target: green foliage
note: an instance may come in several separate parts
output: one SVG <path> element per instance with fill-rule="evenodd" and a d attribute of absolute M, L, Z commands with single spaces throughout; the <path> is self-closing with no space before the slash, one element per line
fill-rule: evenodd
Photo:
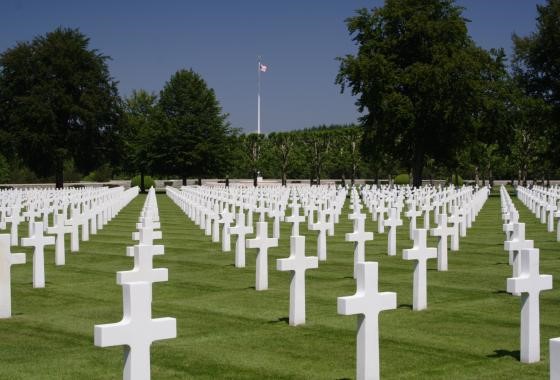
<path fill-rule="evenodd" d="M 86 172 L 114 157 L 117 141 L 113 136 L 120 114 L 119 107 L 120 101 L 115 83 L 110 76 L 106 62 L 108 58 L 97 51 L 88 48 L 89 39 L 76 29 L 57 28 L 43 36 L 38 36 L 30 42 L 22 42 L 0 54 L 0 114 L 5 114 L 6 123 L 0 126 L 12 137 L 12 141 L 25 164 L 43 178 L 55 174 L 57 187 L 62 186 L 63 180 L 64 161 L 73 159 L 79 171 Z"/>
<path fill-rule="evenodd" d="M 8 162 L 4 155 L 0 154 L 0 183 L 5 183 L 9 181 L 10 179 L 10 167 Z"/>
<path fill-rule="evenodd" d="M 158 105 L 161 111 L 160 127 L 155 140 L 158 151 L 156 158 L 159 172 L 165 174 L 175 174 L 185 179 L 190 176 L 199 177 L 213 175 L 223 175 L 228 166 L 228 137 L 232 132 L 226 120 L 227 115 L 223 114 L 213 89 L 209 88 L 203 78 L 192 70 L 180 70 L 175 73 L 165 85 L 161 92 Z"/>
<path fill-rule="evenodd" d="M 103 164 L 103 165 L 91 172 L 85 177 L 84 176 L 84 181 L 101 182 L 107 182 L 111 180 L 112 176 L 112 169 L 110 165 L 108 164 Z"/>
<path fill-rule="evenodd" d="M 145 189 L 149 189 L 150 187 L 154 187 L 155 189 L 155 183 L 154 179 L 150 176 L 144 176 L 144 183 Z M 131 180 L 131 187 L 135 187 L 136 186 L 140 187 L 141 183 L 141 176 L 140 175 L 133 177 Z"/>
<path fill-rule="evenodd" d="M 65 181 L 75 182 L 76 181 L 80 181 L 82 178 L 82 174 L 78 172 L 73 159 L 68 159 L 70 160 L 65 160 L 63 168 L 64 177 Z"/>
<path fill-rule="evenodd" d="M 460 175 L 458 176 L 454 174 L 449 178 L 448 183 L 448 184 L 452 184 L 456 186 L 462 186 L 464 183 L 463 179 Z"/>
<path fill-rule="evenodd" d="M 397 185 L 406 185 L 410 184 L 410 177 L 409 175 L 405 173 L 401 173 L 395 177 L 394 182 Z"/>
<path fill-rule="evenodd" d="M 365 112 L 362 121 L 365 128 L 365 140 L 372 160 L 379 160 L 383 154 L 404 157 L 405 164 L 412 166 L 415 186 L 421 184 L 423 170 L 427 156 L 447 162 L 474 132 L 474 116 L 479 110 L 479 97 L 484 80 L 482 76 L 483 65 L 488 62 L 488 53 L 476 47 L 468 35 L 462 9 L 451 1 L 431 0 L 424 1 L 396 0 L 387 0 L 384 6 L 371 10 L 359 9 L 356 16 L 347 19 L 348 29 L 358 47 L 358 53 L 340 58 L 340 69 L 337 79 L 343 90 L 348 86 L 357 98 L 358 111 Z"/>

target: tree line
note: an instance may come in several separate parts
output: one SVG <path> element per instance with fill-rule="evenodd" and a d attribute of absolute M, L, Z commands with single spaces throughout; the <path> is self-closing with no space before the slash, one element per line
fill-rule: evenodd
<path fill-rule="evenodd" d="M 356 106 L 363 116 L 355 125 L 311 126 L 307 129 L 263 135 L 245 133 L 231 126 L 213 91 L 199 74 L 190 69 L 179 69 L 156 94 L 140 89 L 125 97 L 120 96 L 107 65 L 108 57 L 89 47 L 89 38 L 76 29 L 60 28 L 27 42 L 20 42 L 0 54 L 0 182 L 54 181 L 61 188 L 65 180 L 101 180 L 149 175 L 165 178 L 178 177 L 185 183 L 188 178 L 257 178 L 306 179 L 319 184 L 322 177 L 351 181 L 357 178 L 379 179 L 410 172 L 414 186 L 421 184 L 422 179 L 460 177 L 479 179 L 507 178 L 513 180 L 557 178 L 560 158 L 558 146 L 560 111 L 560 0 L 547 0 L 546 4 L 537 6 L 536 31 L 528 36 L 513 36 L 514 52 L 509 62 L 502 48 L 486 50 L 477 46 L 468 34 L 463 9 L 452 0 L 386 0 L 382 7 L 360 10 L 346 20 L 349 33 L 357 47 L 357 54 L 339 57 L 340 68 L 336 81 L 343 91 L 349 90 L 356 98 Z"/>

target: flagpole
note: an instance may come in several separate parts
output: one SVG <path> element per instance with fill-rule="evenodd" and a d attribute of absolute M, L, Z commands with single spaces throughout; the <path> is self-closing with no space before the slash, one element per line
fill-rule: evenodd
<path fill-rule="evenodd" d="M 257 86 L 257 134 L 260 134 L 261 128 L 261 117 L 260 106 L 261 102 L 260 95 L 260 76 L 261 68 L 260 70 L 261 61 L 261 57 L 260 54 L 257 58 L 257 77 L 258 75 Z"/>

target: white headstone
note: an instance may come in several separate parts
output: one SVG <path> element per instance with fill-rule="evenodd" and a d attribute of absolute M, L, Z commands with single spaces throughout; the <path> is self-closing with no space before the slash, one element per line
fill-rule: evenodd
<path fill-rule="evenodd" d="M 317 256 L 320 261 L 327 261 L 327 256 L 326 233 L 329 227 L 329 223 L 326 222 L 324 212 L 318 210 L 318 218 L 317 222 L 311 225 L 311 230 L 318 231 L 317 240 Z"/>
<path fill-rule="evenodd" d="M 448 227 L 447 222 L 447 214 L 440 214 L 438 218 L 438 227 L 431 229 L 431 235 L 438 237 L 437 255 L 438 261 L 438 271 L 448 271 L 448 258 L 447 245 L 448 237 L 453 234 L 452 228 Z"/>
<path fill-rule="evenodd" d="M 25 247 L 34 247 L 33 260 L 33 288 L 44 288 L 45 286 L 44 252 L 44 247 L 47 245 L 51 245 L 55 244 L 55 238 L 52 236 L 43 236 L 43 222 L 34 222 L 34 233 L 31 237 L 21 239 L 21 245 Z"/>
<path fill-rule="evenodd" d="M 291 236 L 299 236 L 299 224 L 303 222 L 305 222 L 305 216 L 303 215 L 299 215 L 299 208 L 300 210 L 299 204 L 296 203 L 292 208 L 292 212 L 291 216 L 285 218 L 286 223 L 287 222 L 292 223 L 292 227 Z"/>
<path fill-rule="evenodd" d="M 0 318 L 11 318 L 11 266 L 17 264 L 24 264 L 26 260 L 25 253 L 11 253 L 11 236 L 8 234 L 0 234 Z"/>
<path fill-rule="evenodd" d="M 373 232 L 365 232 L 364 227 L 364 218 L 357 218 L 354 223 L 354 229 L 352 233 L 346 233 L 345 238 L 346 241 L 354 242 L 354 278 L 356 278 L 357 273 L 357 264 L 365 261 L 365 242 L 369 241 L 374 239 Z"/>
<path fill-rule="evenodd" d="M 344 315 L 351 315 L 358 314 L 357 342 L 356 347 L 356 379 L 361 380 L 380 379 L 379 360 L 379 335 L 378 314 L 382 311 L 396 308 L 396 293 L 392 292 L 378 292 L 378 262 L 363 262 L 356 264 L 357 272 L 357 287 L 356 294 L 352 296 L 338 297 L 338 313 Z"/>
<path fill-rule="evenodd" d="M 540 361 L 540 315 L 539 296 L 541 291 L 552 289 L 552 275 L 541 275 L 539 272 L 539 249 L 529 248 L 531 249 L 522 249 L 520 255 L 521 265 L 521 269 L 518 277 L 510 278 L 507 279 L 507 291 L 511 293 L 522 293 L 521 298 L 521 330 L 520 339 L 521 353 L 520 357 L 522 362 L 527 363 L 532 363 Z"/>
<path fill-rule="evenodd" d="M 268 248 L 274 247 L 278 246 L 278 238 L 267 238 L 268 230 L 268 222 L 257 222 L 256 231 L 256 237 L 253 239 L 247 239 L 246 243 L 248 248 L 257 248 L 258 250 L 256 261 L 256 277 L 255 290 L 264 290 L 268 289 Z"/>
<path fill-rule="evenodd" d="M 401 220 L 396 208 L 392 207 L 390 210 L 389 218 L 384 221 L 384 225 L 389 227 L 388 240 L 388 256 L 396 256 L 396 228 L 403 225 L 403 221 Z"/>
<path fill-rule="evenodd" d="M 299 325 L 305 323 L 306 310 L 305 303 L 305 273 L 307 269 L 311 269 L 318 268 L 318 258 L 314 256 L 310 257 L 305 256 L 305 236 L 290 236 L 290 257 L 283 259 L 277 259 L 277 270 L 282 271 L 291 271 L 290 297 L 289 324 L 293 326 Z"/>
<path fill-rule="evenodd" d="M 152 299 L 151 294 L 151 284 L 146 282 L 135 282 L 123 284 L 123 319 L 117 323 L 96 325 L 94 329 L 94 345 L 101 347 L 124 345 L 125 358 L 123 380 L 150 380 L 150 347 L 153 341 L 176 338 L 176 318 L 162 318 L 152 319 L 151 306 Z"/>
<path fill-rule="evenodd" d="M 416 260 L 413 279 L 413 310 L 422 310 L 427 308 L 427 261 L 428 259 L 437 257 L 437 248 L 428 248 L 426 245 L 426 229 L 418 229 L 414 231 L 414 243 L 413 248 L 403 250 L 403 258 L 406 260 Z"/>
<path fill-rule="evenodd" d="M 550 380 L 560 380 L 560 338 L 555 338 L 549 340 L 550 374 Z"/>
<path fill-rule="evenodd" d="M 230 235 L 237 235 L 237 238 L 235 252 L 235 267 L 240 268 L 245 267 L 245 254 L 246 240 L 245 236 L 253 232 L 252 226 L 245 226 L 245 217 L 242 208 L 237 215 L 236 222 L 235 226 L 229 228 Z"/>
<path fill-rule="evenodd" d="M 52 227 L 48 227 L 47 230 L 48 234 L 52 234 L 56 235 L 55 248 L 55 265 L 60 266 L 65 264 L 65 240 L 64 235 L 71 232 L 71 227 L 65 225 L 64 215 L 54 213 L 54 221 L 55 225 Z"/>
<path fill-rule="evenodd" d="M 221 223 L 223 224 L 222 231 L 222 252 L 231 252 L 230 225 L 233 220 L 233 216 L 226 208 L 221 214 Z"/>

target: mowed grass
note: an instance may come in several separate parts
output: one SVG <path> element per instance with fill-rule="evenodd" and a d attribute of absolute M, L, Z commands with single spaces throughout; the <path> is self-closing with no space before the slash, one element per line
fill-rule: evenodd
<path fill-rule="evenodd" d="M 353 244 L 344 241 L 344 234 L 352 229 L 344 212 L 333 236 L 327 239 L 328 261 L 307 272 L 307 324 L 293 328 L 287 324 L 289 301 L 289 272 L 276 272 L 276 258 L 288 257 L 290 224 L 283 223 L 280 246 L 269 250 L 269 290 L 258 292 L 254 290 L 256 250 L 247 249 L 247 268 L 240 269 L 233 267 L 235 240 L 232 236 L 232 252 L 223 254 L 220 243 L 214 243 L 164 195 L 157 195 L 166 255 L 154 258 L 155 266 L 169 268 L 169 281 L 153 285 L 153 317 L 176 317 L 178 335 L 176 339 L 154 342 L 151 352 L 152 379 L 350 379 L 355 377 L 355 347 L 356 317 L 337 315 L 337 297 L 355 294 L 355 282 L 352 278 Z M 548 339 L 560 336 L 560 243 L 516 200 L 521 220 L 527 224 L 527 235 L 541 251 L 541 273 L 554 275 L 554 290 L 541 293 L 541 363 L 527 365 L 519 362 L 520 299 L 505 292 L 507 278 L 512 274 L 504 249 L 499 197 L 489 199 L 467 236 L 460 241 L 460 252 L 449 252 L 449 272 L 437 272 L 435 259 L 428 263 L 428 309 L 420 312 L 411 311 L 413 263 L 402 259 L 402 249 L 411 247 L 407 221 L 398 231 L 398 256 L 387 256 L 387 233 L 377 234 L 376 223 L 368 217 L 367 230 L 374 231 L 375 240 L 366 244 L 367 260 L 380 262 L 380 291 L 396 291 L 398 308 L 380 313 L 381 376 L 387 379 L 548 379 Z M 55 267 L 52 246 L 46 253 L 46 289 L 32 289 L 32 255 L 28 254 L 26 265 L 12 266 L 12 318 L 0 320 L 0 379 L 122 379 L 122 347 L 100 348 L 93 345 L 93 325 L 120 321 L 122 317 L 122 288 L 115 283 L 116 271 L 132 269 L 133 259 L 125 256 L 126 246 L 133 244 L 130 236 L 146 196 L 139 196 L 89 242 L 81 242 L 80 253 L 67 253 L 65 267 Z M 300 229 L 306 236 L 306 255 L 316 255 L 316 237 L 301 224 Z M 31 250 L 13 247 L 14 253 Z"/>

